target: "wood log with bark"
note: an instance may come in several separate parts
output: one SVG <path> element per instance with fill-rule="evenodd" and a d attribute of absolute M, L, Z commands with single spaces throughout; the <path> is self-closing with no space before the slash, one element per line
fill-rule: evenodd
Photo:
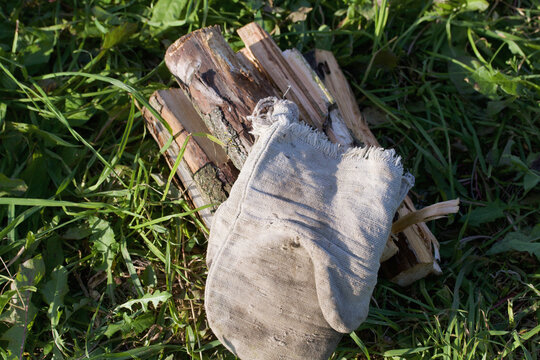
<path fill-rule="evenodd" d="M 361 114 L 352 91 L 333 54 L 327 51 L 315 50 L 308 58 L 310 63 L 296 50 L 281 51 L 269 35 L 255 23 L 251 23 L 237 31 L 246 46 L 236 54 L 226 42 L 218 26 L 201 29 L 182 37 L 169 47 L 165 56 L 167 66 L 178 82 L 180 89 L 161 90 L 153 94 L 150 102 L 172 129 L 172 134 L 148 111 L 143 111 L 149 130 L 161 147 L 166 146 L 173 136 L 171 145 L 164 154 L 172 169 L 183 150 L 183 157 L 178 163 L 177 174 L 194 206 L 202 209 L 199 213 L 204 222 L 209 225 L 215 207 L 204 207 L 210 204 L 217 205 L 225 199 L 255 140 L 250 133 L 251 125 L 248 119 L 259 100 L 269 96 L 285 97 L 298 104 L 301 118 L 313 127 L 325 132 L 331 141 L 346 147 L 354 145 L 380 146 Z M 407 285 L 431 273 L 440 273 L 438 262 L 438 243 L 423 221 L 458 211 L 456 201 L 416 212 L 411 199 L 407 197 L 398 211 L 399 216 L 383 255 L 381 273 L 400 285 Z M 217 139 L 213 143 L 209 137 L 189 135 L 208 133 Z"/>
<path fill-rule="evenodd" d="M 172 129 L 172 135 L 148 109 L 143 109 L 143 116 L 146 120 L 147 128 L 161 148 L 168 146 L 164 154 L 168 164 L 172 169 L 177 161 L 179 161 L 176 172 L 187 193 L 188 198 L 196 208 L 202 208 L 199 212 L 201 218 L 207 227 L 210 225 L 213 212 L 218 204 L 226 200 L 232 185 L 236 179 L 238 172 L 227 156 L 223 148 L 203 135 L 210 133 L 190 102 L 181 90 L 172 88 L 172 89 L 156 91 L 150 98 L 149 103 L 156 110 Z M 177 158 L 182 152 L 182 158 Z M 207 206 L 214 203 L 212 207 Z"/>

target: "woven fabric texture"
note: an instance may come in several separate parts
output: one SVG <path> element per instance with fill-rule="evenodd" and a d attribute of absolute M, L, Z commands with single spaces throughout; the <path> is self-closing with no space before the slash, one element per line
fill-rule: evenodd
<path fill-rule="evenodd" d="M 242 359 L 328 359 L 342 335 L 356 329 L 366 319 L 371 295 L 376 284 L 380 258 L 389 235 L 394 214 L 414 181 L 413 176 L 404 173 L 400 158 L 392 150 L 370 147 L 344 149 L 329 142 L 325 135 L 298 121 L 298 109 L 294 103 L 269 97 L 260 101 L 252 117 L 254 132 L 258 138 L 227 200 L 217 209 L 211 229 L 207 256 L 209 268 L 205 298 L 206 311 L 211 328 L 226 347 Z"/>

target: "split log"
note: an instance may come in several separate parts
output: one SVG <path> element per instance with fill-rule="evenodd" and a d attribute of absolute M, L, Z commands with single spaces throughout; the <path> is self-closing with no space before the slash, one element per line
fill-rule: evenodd
<path fill-rule="evenodd" d="M 170 141 L 171 136 L 175 137 L 165 154 L 168 164 L 172 169 L 182 148 L 185 144 L 184 154 L 177 170 L 177 174 L 186 190 L 188 197 L 196 208 L 203 208 L 198 212 L 206 226 L 210 225 L 213 212 L 220 203 L 227 199 L 231 187 L 236 179 L 238 172 L 228 158 L 223 148 L 205 137 L 193 136 L 192 134 L 204 134 L 209 132 L 190 102 L 180 89 L 158 90 L 150 98 L 149 104 L 156 109 L 171 128 L 173 132 L 172 136 L 168 131 L 147 109 L 143 109 L 143 114 L 150 132 L 161 148 Z M 208 208 L 208 204 L 216 204 L 216 206 Z"/>
<path fill-rule="evenodd" d="M 296 48 L 283 51 L 283 56 L 289 63 L 294 72 L 302 75 L 300 78 L 306 88 L 310 91 L 309 96 L 313 98 L 326 113 L 326 120 L 323 126 L 324 131 L 332 142 L 337 143 L 345 147 L 349 147 L 353 145 L 354 141 L 344 121 L 340 111 L 333 97 L 314 70 L 310 66 L 301 53 Z"/>
<path fill-rule="evenodd" d="M 228 189 L 236 178 L 232 170 L 228 168 L 220 169 L 218 173 L 226 173 L 225 181 L 213 172 L 200 174 L 201 169 L 214 169 L 215 164 L 223 163 L 226 154 L 223 150 L 219 160 L 209 158 L 208 154 L 216 153 L 215 144 L 211 151 L 202 149 L 191 142 L 184 154 L 184 162 L 189 164 L 195 160 L 199 162 L 196 166 L 191 166 L 189 171 L 182 171 L 183 166 L 179 167 L 178 176 L 185 185 L 188 196 L 192 198 L 195 206 L 200 207 L 211 202 L 218 203 L 222 202 L 228 194 Z M 189 99 L 177 89 L 170 89 L 165 91 L 158 91 L 151 97 L 151 105 L 155 107 L 171 127 L 176 137 L 176 144 L 181 146 L 186 136 L 184 128 L 191 128 L 191 132 L 195 131 L 204 131 L 204 129 L 193 129 L 194 124 L 202 123 L 201 118 L 194 110 L 194 105 L 204 104 L 203 99 L 188 90 Z M 316 99 L 321 105 L 321 110 L 331 108 L 333 123 L 343 123 L 333 100 L 320 81 L 304 81 L 305 86 L 309 86 L 310 90 L 319 95 Z M 236 54 L 236 57 L 249 72 L 257 77 L 256 82 L 260 84 L 266 83 L 273 95 L 279 95 L 258 70 L 248 52 L 244 50 Z M 309 74 L 309 79 L 319 79 L 299 53 L 290 53 L 298 60 L 291 60 L 294 70 L 300 73 Z M 151 130 L 152 134 L 158 133 L 158 142 L 162 147 L 169 138 L 165 130 L 153 117 L 149 112 L 145 112 L 145 116 L 153 127 L 160 131 Z M 224 140 L 217 129 L 221 129 L 220 124 L 228 120 L 223 117 L 207 117 L 205 121 L 213 131 L 208 131 L 217 137 Z M 180 39 L 175 44 L 181 44 L 186 48 L 193 48 L 190 42 L 195 41 L 199 42 L 202 34 L 196 36 L 192 34 Z M 383 254 L 383 259 L 391 257 L 396 251 L 395 246 L 390 240 Z M 212 32 L 213 41 L 220 44 L 220 52 L 214 56 L 220 56 L 224 53 L 230 55 L 229 51 L 223 49 L 227 42 L 216 40 L 217 34 Z M 172 70 L 184 67 L 176 63 L 180 59 L 170 56 L 168 65 Z M 340 125 L 347 132 L 337 137 L 346 140 L 342 142 L 348 144 L 353 142 L 344 125 Z M 205 211 L 201 216 L 207 225 L 211 223 L 212 211 Z M 235 83 L 230 77 L 227 84 L 222 84 L 235 89 L 243 84 Z M 198 68 L 192 75 L 192 79 L 205 79 Z M 171 167 L 176 159 L 168 153 L 166 156 Z M 237 108 L 243 108 L 234 101 L 230 101 L 229 106 Z M 248 114 L 251 114 L 256 102 L 251 102 Z M 246 128 L 251 128 L 251 124 L 244 118 Z M 175 49 L 177 56 L 179 47 L 177 46 L 170 50 Z M 244 161 L 237 163 L 237 167 L 242 165 Z M 249 149 L 242 149 L 247 155 Z M 215 120 L 219 121 L 218 125 L 213 124 Z M 218 177 L 221 183 L 214 180 Z M 175 147 L 169 151 L 175 152 Z M 228 128 L 231 133 L 235 130 Z"/>
<path fill-rule="evenodd" d="M 393 235 L 399 250 L 389 261 L 383 263 L 381 270 L 384 275 L 400 285 L 405 286 L 431 273 L 440 274 L 441 270 L 438 263 L 439 259 L 438 249 L 439 245 L 435 237 L 423 221 L 403 229 L 399 234 Z M 315 50 L 314 54 L 310 55 L 312 65 L 318 72 L 324 83 L 335 98 L 338 105 L 342 112 L 346 124 L 357 139 L 370 146 L 380 146 L 361 113 L 353 93 L 333 54 L 329 51 Z M 407 196 L 398 211 L 399 218 L 408 216 L 416 211 L 412 200 Z"/>
<path fill-rule="evenodd" d="M 273 81 L 285 97 L 298 105 L 301 119 L 319 130 L 324 130 L 330 140 L 345 146 L 351 146 L 353 141 L 335 105 L 335 101 L 301 55 L 297 50 L 287 50 L 283 53 L 267 32 L 254 22 L 238 29 L 238 34 L 246 46 L 246 58 L 255 61 L 256 65 L 269 79 Z"/>
<path fill-rule="evenodd" d="M 306 54 L 307 60 L 326 86 L 338 105 L 346 125 L 351 132 L 354 138 L 366 145 L 373 146 L 380 146 L 361 113 L 353 92 L 348 82 L 340 68 L 335 57 L 331 52 L 324 50 L 317 49 Z"/>
<path fill-rule="evenodd" d="M 267 75 L 268 79 L 272 79 L 282 93 L 286 93 L 287 98 L 298 105 L 301 119 L 318 129 L 322 131 L 327 115 L 327 108 L 315 99 L 310 96 L 309 88 L 305 86 L 301 78 L 301 74 L 294 72 L 290 65 L 283 56 L 278 46 L 264 30 L 257 23 L 251 23 L 237 30 L 239 35 L 246 47 L 246 51 L 249 55 L 248 58 L 255 60 L 258 68 L 261 69 Z"/>
<path fill-rule="evenodd" d="M 241 169 L 255 138 L 250 134 L 251 127 L 246 118 L 252 111 L 259 100 L 266 97 L 278 95 L 276 91 L 253 66 L 246 66 L 244 61 L 234 53 L 223 37 L 219 25 L 200 29 L 180 38 L 168 48 L 165 57 L 166 64 L 206 125 L 209 131 L 226 145 L 225 149 L 226 153 L 237 168 Z"/>

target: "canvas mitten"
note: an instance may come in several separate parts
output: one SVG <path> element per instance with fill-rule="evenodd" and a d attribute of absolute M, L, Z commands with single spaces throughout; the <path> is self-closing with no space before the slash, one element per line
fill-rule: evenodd
<path fill-rule="evenodd" d="M 220 341 L 232 352 L 243 359 L 328 359 L 343 334 L 355 330 L 366 318 L 371 295 L 376 284 L 379 261 L 389 235 L 394 214 L 415 179 L 409 174 L 404 174 L 400 159 L 392 150 L 369 147 L 344 149 L 329 142 L 325 135 L 298 121 L 298 108 L 291 101 L 269 98 L 260 101 L 252 118 L 254 133 L 259 136 L 227 200 L 217 209 L 211 229 L 208 248 L 209 273 L 206 285 L 205 304 L 209 324 Z"/>

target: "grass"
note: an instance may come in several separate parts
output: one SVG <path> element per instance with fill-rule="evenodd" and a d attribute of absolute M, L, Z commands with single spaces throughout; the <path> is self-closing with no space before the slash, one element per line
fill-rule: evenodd
<path fill-rule="evenodd" d="M 255 19 L 272 33 L 282 48 L 298 47 L 302 52 L 316 47 L 333 50 L 353 85 L 363 111 L 383 146 L 396 148 L 417 180 L 412 199 L 420 206 L 459 196 L 463 204 L 459 215 L 429 224 L 441 244 L 443 276 L 426 278 L 403 290 L 382 278 L 375 291 L 368 320 L 342 341 L 332 358 L 391 359 L 539 359 L 540 275 L 540 188 L 540 5 L 534 1 L 451 0 L 447 2 L 409 1 L 299 1 L 250 2 L 141 0 L 51 1 L 24 0 L 0 3 L 0 355 L 4 358 L 170 359 L 174 358 L 219 359 L 233 358 L 212 335 L 204 317 L 205 237 L 175 184 L 169 185 L 169 169 L 145 128 L 139 109 L 154 90 L 175 85 L 162 61 L 166 46 L 182 35 L 206 25 L 219 24 L 235 49 L 242 46 L 234 30 Z"/>

